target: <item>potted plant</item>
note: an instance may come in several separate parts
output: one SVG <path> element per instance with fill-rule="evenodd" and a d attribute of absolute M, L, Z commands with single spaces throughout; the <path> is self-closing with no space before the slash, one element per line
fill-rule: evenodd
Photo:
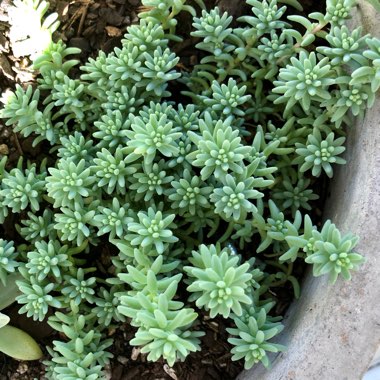
<path fill-rule="evenodd" d="M 242 27 L 232 25 L 232 17 L 216 8 L 207 10 L 202 0 L 194 2 L 202 9 L 201 16 L 183 0 L 169 1 L 144 0 L 139 24 L 129 27 L 121 46 L 108 55 L 103 52 L 80 67 L 80 75 L 70 76 L 78 62 L 71 57 L 80 51 L 61 42 L 51 43 L 33 63 L 40 75 L 36 89 L 17 86 L 15 91 L 3 97 L 4 107 L 1 116 L 23 136 L 34 135 L 33 147 L 40 143 L 51 149 L 43 160 L 19 161 L 16 168 L 6 168 L 6 159 L 1 160 L 0 218 L 4 220 L 9 213 L 19 215 L 18 233 L 23 240 L 14 253 L 13 243 L 1 240 L 1 272 L 6 284 L 8 272 L 18 271 L 22 277 L 17 283 L 21 293 L 17 298 L 21 312 L 38 321 L 46 320 L 59 336 L 48 349 L 51 358 L 46 363 L 50 379 L 104 378 L 103 369 L 111 359 L 109 330 L 126 321 L 137 330 L 130 344 L 139 347 L 151 362 L 163 359 L 171 366 L 201 349 L 202 323 L 210 318 L 224 318 L 234 360 L 244 359 L 246 370 L 260 362 L 266 367 L 270 367 L 270 353 L 281 353 L 275 362 L 279 369 L 289 365 L 278 359 L 283 355 L 290 355 L 286 363 L 297 363 L 297 342 L 290 342 L 288 351 L 273 338 L 284 328 L 279 317 L 270 315 L 281 288 L 285 285 L 299 297 L 299 285 L 295 273 L 302 271 L 302 262 L 313 265 L 314 276 L 327 275 L 334 284 L 341 277 L 348 280 L 365 259 L 355 249 L 358 238 L 328 220 L 322 225 L 313 222 L 312 202 L 319 198 L 314 192 L 319 177 L 332 177 L 338 164 L 344 164 L 344 125 L 351 122 L 350 113 L 361 118 L 375 102 L 374 94 L 380 86 L 377 46 L 380 42 L 357 29 L 351 33 L 344 25 L 354 1 L 348 0 L 328 0 L 326 13 L 314 12 L 307 18 L 300 14 L 301 5 L 297 0 L 267 1 L 247 0 L 251 13 L 238 17 Z M 290 319 L 303 340 L 318 333 L 308 329 L 307 315 L 331 314 L 330 301 L 336 308 L 336 299 L 315 302 L 314 314 L 305 305 L 313 280 L 307 279 L 303 297 L 290 308 L 298 312 Z M 177 52 L 182 45 L 178 19 L 180 12 L 192 15 L 196 46 L 202 53 L 193 70 L 179 64 Z M 45 40 L 57 26 L 54 15 L 40 24 Z M 40 19 L 47 10 L 46 2 L 30 2 Z M 289 379 L 316 376 L 297 373 L 292 369 L 280 372 Z M 333 290 L 318 284 L 313 297 Z M 174 95 L 182 85 L 181 103 Z M 296 10 L 288 15 L 284 2 Z M 352 69 L 352 77 L 344 68 L 345 64 Z M 207 314 L 203 322 L 196 317 Z M 351 338 L 342 332 L 342 340 Z"/>

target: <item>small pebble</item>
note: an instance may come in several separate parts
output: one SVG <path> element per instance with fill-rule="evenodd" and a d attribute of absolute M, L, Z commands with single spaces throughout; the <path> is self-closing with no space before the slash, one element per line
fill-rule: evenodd
<path fill-rule="evenodd" d="M 18 367 L 17 370 L 18 373 L 23 374 L 27 372 L 28 370 L 28 366 L 25 362 L 21 362 Z"/>
<path fill-rule="evenodd" d="M 5 144 L 0 144 L 0 154 L 3 155 L 8 155 L 9 153 L 9 149 L 7 145 Z"/>
<path fill-rule="evenodd" d="M 108 36 L 113 37 L 118 37 L 122 35 L 122 33 L 120 29 L 116 27 L 110 26 L 106 26 L 105 29 L 107 33 Z"/>

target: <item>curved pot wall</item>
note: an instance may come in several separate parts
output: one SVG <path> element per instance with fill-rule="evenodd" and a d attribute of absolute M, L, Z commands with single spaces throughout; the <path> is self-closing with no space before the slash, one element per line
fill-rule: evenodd
<path fill-rule="evenodd" d="M 380 220 L 380 98 L 378 98 L 373 108 L 367 112 L 365 118 L 350 128 L 346 156 L 347 164 L 336 169 L 336 175 L 331 185 L 331 192 L 326 204 L 325 219 L 330 218 L 343 233 L 352 232 L 362 237 L 356 250 L 367 258 L 367 262 L 362 266 L 360 271 L 354 273 L 351 282 L 340 280 L 333 286 L 329 285 L 326 277 L 313 278 L 310 272 L 304 283 L 301 298 L 292 305 L 284 321 L 286 328 L 278 340 L 289 348 L 274 359 L 272 369 L 268 371 L 260 365 L 242 373 L 237 379 L 242 380 L 360 380 L 367 368 L 380 342 L 380 252 L 379 248 Z M 380 37 L 380 15 L 364 0 L 359 2 L 358 11 L 355 16 L 355 24 L 361 23 L 365 32 Z"/>

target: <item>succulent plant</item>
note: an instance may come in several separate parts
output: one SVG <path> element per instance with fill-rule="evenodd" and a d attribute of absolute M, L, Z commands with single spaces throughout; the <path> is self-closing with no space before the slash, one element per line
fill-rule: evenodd
<path fill-rule="evenodd" d="M 202 0 L 188 3 L 184 0 L 143 0 L 138 23 L 127 28 L 119 46 L 109 53 L 101 52 L 78 68 L 77 49 L 52 40 L 32 64 L 37 76 L 36 86 L 19 87 L 3 94 L 0 116 L 22 137 L 33 136 L 33 146 L 41 144 L 43 157 L 32 157 L 33 162 L 21 159 L 13 169 L 5 157 L 0 160 L 0 221 L 6 225 L 16 224 L 15 241 L 0 239 L 0 281 L 2 286 L 17 285 L 16 301 L 21 305 L 20 312 L 38 321 L 46 320 L 58 334 L 48 351 L 51 358 L 45 361 L 47 378 L 54 380 L 105 379 L 104 368 L 111 359 L 109 329 L 127 321 L 137 330 L 130 344 L 139 347 L 149 360 L 165 359 L 170 366 L 202 348 L 201 315 L 226 318 L 233 361 L 243 359 L 247 369 L 260 362 L 269 367 L 268 352 L 280 352 L 285 348 L 271 340 L 284 328 L 278 317 L 272 317 L 273 289 L 289 283 L 298 297 L 299 287 L 294 268 L 305 263 L 312 265 L 314 276 L 329 274 L 331 282 L 349 278 L 365 259 L 354 251 L 358 237 L 341 233 L 330 220 L 318 229 L 316 192 L 321 186 L 320 177 L 333 175 L 335 165 L 344 164 L 345 128 L 352 115 L 361 117 L 373 103 L 380 84 L 380 41 L 358 29 L 351 31 L 344 25 L 356 0 L 326 0 L 326 11 L 300 15 L 303 6 L 296 0 L 246 0 L 248 13 L 235 20 L 217 7 L 208 10 Z M 39 16 L 34 25 L 41 27 L 44 38 L 56 30 L 55 15 L 41 21 L 49 3 L 39 0 L 15 0 L 15 7 Z M 200 59 L 196 64 L 183 60 L 180 42 L 192 36 Z M 184 10 L 193 21 L 193 31 L 177 31 L 178 14 Z M 4 351 L 9 335 L 2 339 L 1 334 L 14 331 L 7 325 L 0 328 L 0 350 Z M 13 356 L 21 358 L 19 340 Z M 0 327 L 9 321 L 0 313 Z M 34 344 L 34 359 L 41 354 Z M 0 309 L 5 292 L 0 292 Z"/>

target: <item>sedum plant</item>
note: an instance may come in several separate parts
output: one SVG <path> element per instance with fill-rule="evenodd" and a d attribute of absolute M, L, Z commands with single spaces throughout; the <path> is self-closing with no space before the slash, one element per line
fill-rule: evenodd
<path fill-rule="evenodd" d="M 199 252 L 193 251 L 192 256 L 189 260 L 192 266 L 185 266 L 184 269 L 188 275 L 190 280 L 190 285 L 186 288 L 189 292 L 194 293 L 188 300 L 196 300 L 195 304 L 199 307 L 204 306 L 206 310 L 210 310 L 211 317 L 221 314 L 224 318 L 228 318 L 232 312 L 237 315 L 242 315 L 242 304 L 251 304 L 252 300 L 246 293 L 246 289 L 249 285 L 249 281 L 253 278 L 249 272 L 250 266 L 249 262 L 238 266 L 239 258 L 234 254 L 229 256 L 228 247 L 221 251 L 220 247 L 200 245 Z"/>
<path fill-rule="evenodd" d="M 231 360 L 238 360 L 244 357 L 245 363 L 245 369 L 249 369 L 255 364 L 260 362 L 267 368 L 271 365 L 267 354 L 271 352 L 278 352 L 282 351 L 286 348 L 279 344 L 273 343 L 268 341 L 282 330 L 283 326 L 278 320 L 267 315 L 274 304 L 269 302 L 259 306 L 253 306 L 246 308 L 240 317 L 234 315 L 235 328 L 228 328 L 227 331 L 233 336 L 227 341 L 234 346 L 231 351 L 233 355 Z"/>
<path fill-rule="evenodd" d="M 80 51 L 61 42 L 52 42 L 32 63 L 38 75 L 37 88 L 19 86 L 3 97 L 2 119 L 23 137 L 34 136 L 34 145 L 41 144 L 48 156 L 43 161 L 20 159 L 16 168 L 6 167 L 6 157 L 0 161 L 0 221 L 11 216 L 18 221 L 16 242 L 0 239 L 0 281 L 5 287 L 15 271 L 19 272 L 17 301 L 23 314 L 40 321 L 46 320 L 60 335 L 48 349 L 50 358 L 45 361 L 49 380 L 105 379 L 104 368 L 112 356 L 108 331 L 127 321 L 137 330 L 130 344 L 139 347 L 150 361 L 166 360 L 170 366 L 201 349 L 203 332 L 199 321 L 201 316 L 225 318 L 233 360 L 244 359 L 246 369 L 260 362 L 269 368 L 268 353 L 285 350 L 272 340 L 284 327 L 272 311 L 276 301 L 276 289 L 287 283 L 299 294 L 299 283 L 293 272 L 294 265 L 311 264 L 315 276 L 329 274 L 331 282 L 348 279 L 365 259 L 353 251 L 358 239 L 351 234 L 343 235 L 330 220 L 318 229 L 314 220 L 319 179 L 332 176 L 337 165 L 344 164 L 345 125 L 350 125 L 353 115 L 360 117 L 374 103 L 374 93 L 379 87 L 379 39 L 362 34 L 360 28 L 350 32 L 345 25 L 355 0 L 326 0 L 326 13 L 314 12 L 307 17 L 299 14 L 303 7 L 298 1 L 246 0 L 251 12 L 236 19 L 217 8 L 207 10 L 202 0 L 187 5 L 185 0 L 144 0 L 139 22 L 129 27 L 119 47 L 109 54 L 102 52 L 79 67 L 75 57 Z M 183 41 L 176 16 L 183 11 L 193 18 L 192 31 L 200 61 L 191 68 L 175 53 Z M 29 3 L 35 8 L 38 0 Z"/>

